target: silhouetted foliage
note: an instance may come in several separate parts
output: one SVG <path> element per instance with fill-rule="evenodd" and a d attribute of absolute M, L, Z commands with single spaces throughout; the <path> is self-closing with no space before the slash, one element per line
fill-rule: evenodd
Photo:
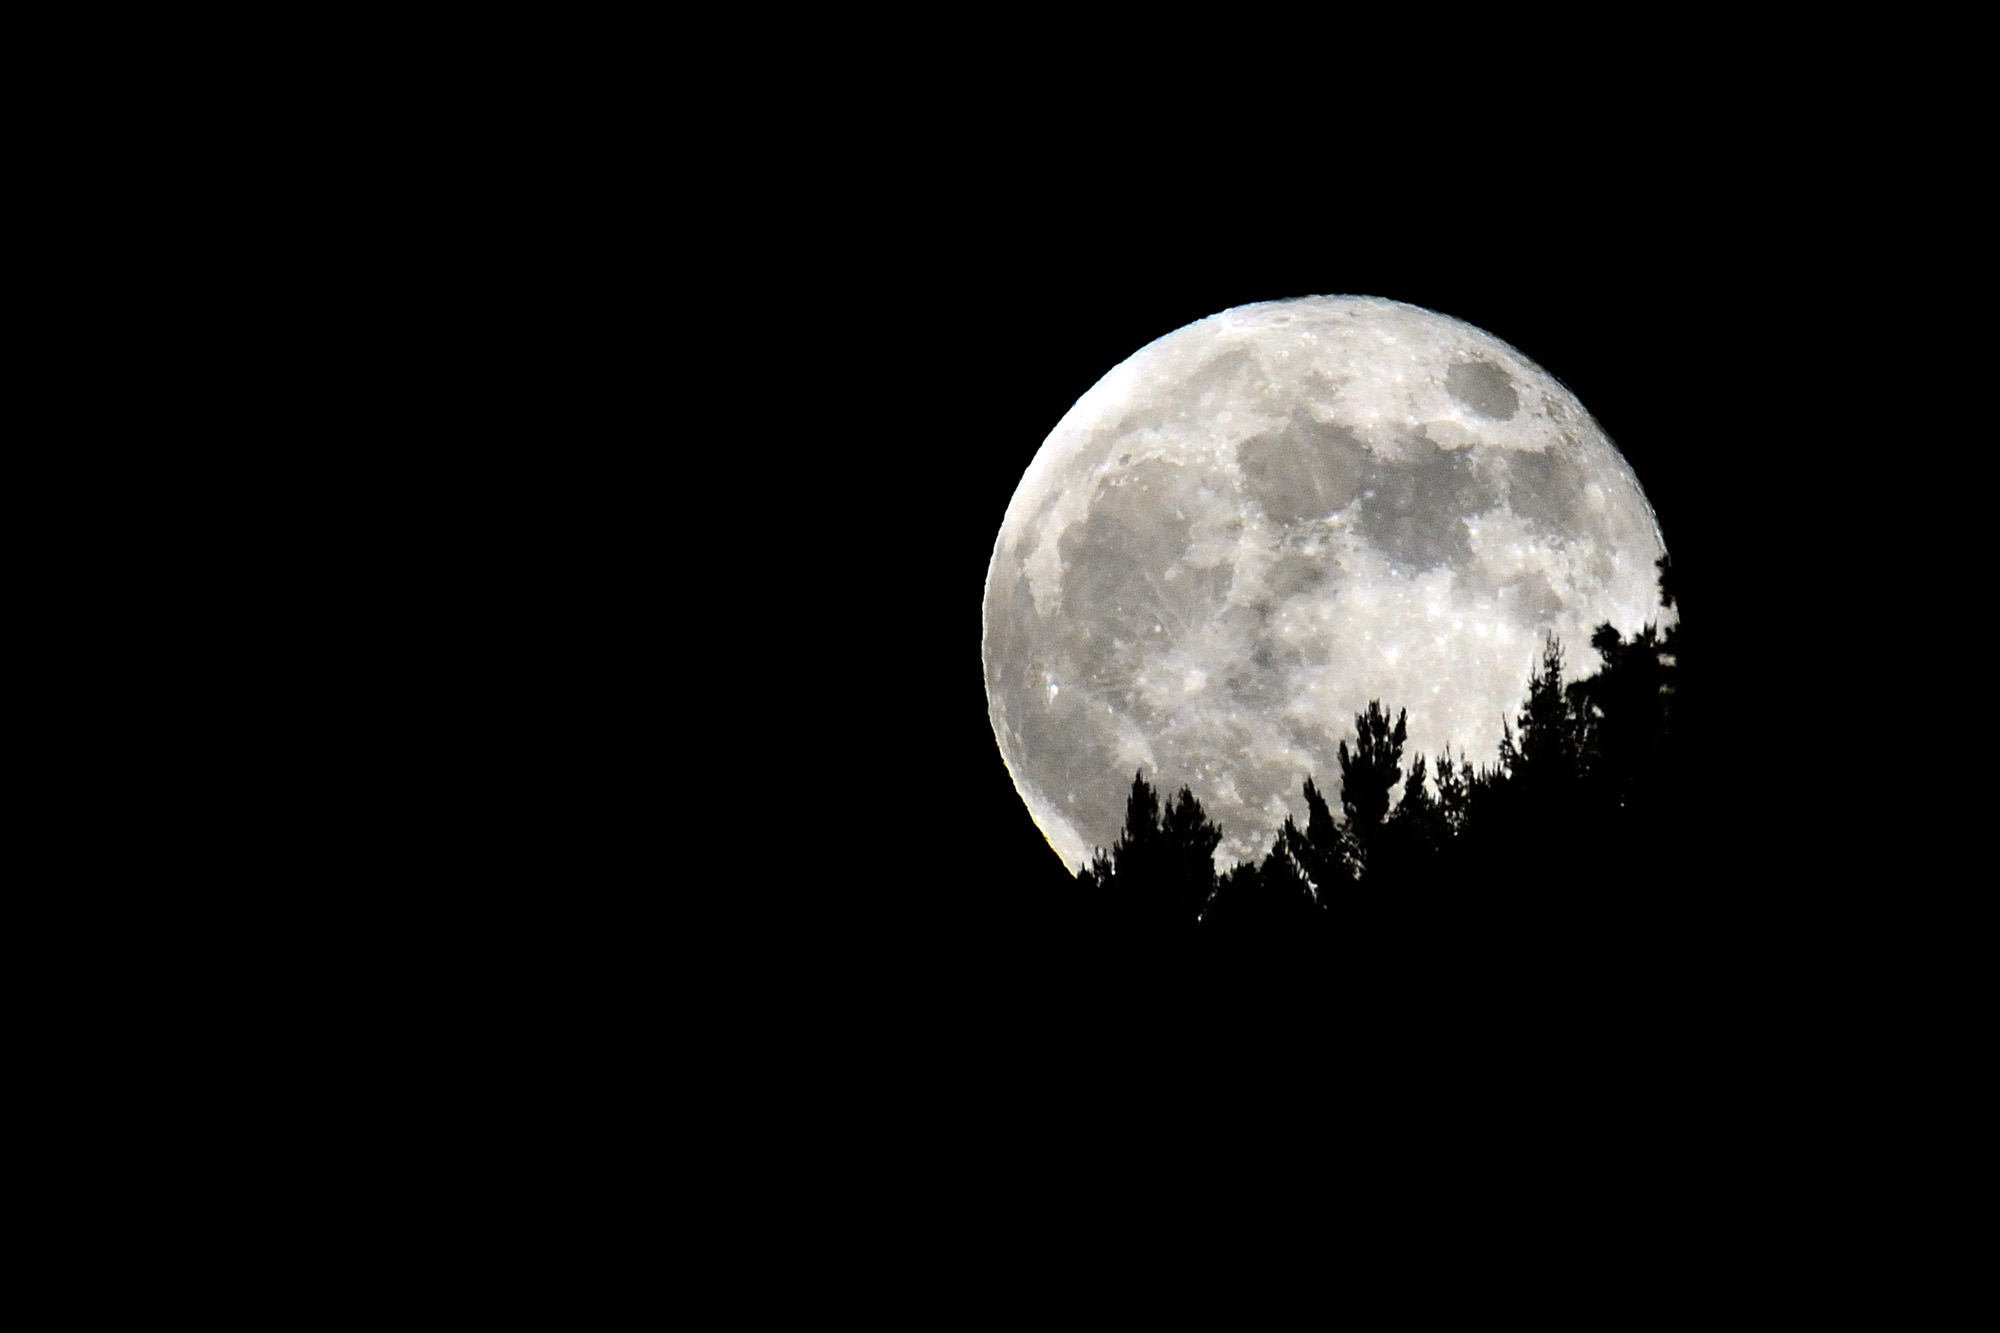
<path fill-rule="evenodd" d="M 1564 792 L 1582 777 L 1585 753 L 1591 742 L 1591 719 L 1574 687 L 1566 691 L 1563 680 L 1563 653 L 1560 641 L 1551 634 L 1545 642 L 1541 671 L 1529 678 L 1527 703 L 1516 719 L 1519 734 L 1503 725 L 1500 764 L 1509 778 L 1538 795 Z"/>
<path fill-rule="evenodd" d="M 1376 836 L 1373 862 L 1369 868 L 1370 878 L 1379 887 L 1388 881 L 1406 882 L 1427 872 L 1453 834 L 1443 807 L 1427 788 L 1427 760 L 1421 755 L 1413 760 L 1401 799 L 1382 830 Z"/>
<path fill-rule="evenodd" d="M 1311 887 L 1285 850 L 1284 839 L 1278 841 L 1260 864 L 1239 864 L 1223 874 L 1202 925 L 1220 934 L 1279 936 L 1289 932 L 1302 932 L 1314 926 L 1320 912 Z"/>
<path fill-rule="evenodd" d="M 1563 645 L 1550 634 L 1493 763 L 1479 766 L 1447 746 L 1433 758 L 1415 754 L 1403 772 L 1408 713 L 1373 700 L 1355 718 L 1355 740 L 1338 744 L 1341 817 L 1309 774 L 1304 781 L 1305 827 L 1287 818 L 1264 858 L 1214 874 L 1213 854 L 1222 836 L 1186 786 L 1164 808 L 1142 774 L 1135 774 L 1121 837 L 1078 873 L 1086 895 L 1124 929 L 1174 932 L 1196 927 L 1214 937 L 1315 939 L 1323 928 L 1341 937 L 1381 929 L 1448 896 L 1459 920 L 1511 923 L 1518 931 L 1547 931 L 1559 899 L 1569 915 L 1592 911 L 1616 881 L 1630 888 L 1644 881 L 1649 868 L 1620 866 L 1632 847 L 1670 842 L 1677 811 L 1673 745 L 1679 670 L 1679 625 L 1662 633 L 1650 622 L 1629 638 L 1611 624 L 1600 625 L 1589 639 L 1601 666 L 1580 680 L 1566 680 Z M 1671 565 L 1659 561 L 1661 606 L 1674 607 Z"/>
<path fill-rule="evenodd" d="M 1323 905 L 1343 886 L 1352 883 L 1360 868 L 1360 853 L 1347 831 L 1334 819 L 1322 794 L 1309 776 L 1304 783 L 1304 796 L 1310 813 L 1307 828 L 1302 833 L 1288 816 L 1273 850 L 1281 849 L 1314 888 L 1317 900 Z"/>
<path fill-rule="evenodd" d="M 1351 754 L 1344 740 L 1338 746 L 1338 759 L 1342 775 L 1341 801 L 1346 818 L 1347 833 L 1365 865 L 1371 843 L 1388 814 L 1391 791 L 1402 777 L 1400 759 L 1407 736 L 1406 711 L 1399 711 L 1392 729 L 1379 701 L 1370 701 L 1365 712 L 1356 715 L 1357 741 Z"/>
<path fill-rule="evenodd" d="M 1674 667 L 1672 657 L 1651 623 L 1629 642 L 1610 624 L 1599 626 L 1591 641 L 1604 662 L 1601 671 L 1571 687 L 1591 716 L 1587 762 L 1595 790 L 1607 806 L 1623 807 L 1640 798 L 1657 771 L 1670 736 Z"/>
<path fill-rule="evenodd" d="M 1079 880 L 1132 922 L 1158 928 L 1191 927 L 1198 921 L 1215 888 L 1213 853 L 1222 835 L 1185 786 L 1163 812 L 1156 794 L 1140 773 L 1135 773 L 1123 830 L 1108 854 L 1099 848 L 1090 865 L 1079 870 Z"/>
<path fill-rule="evenodd" d="M 1447 745 L 1438 760 L 1437 775 L 1438 794 L 1436 800 L 1441 826 L 1446 837 L 1456 836 L 1464 830 L 1468 816 L 1474 773 L 1469 760 L 1462 760 L 1454 767 L 1450 746 Z"/>

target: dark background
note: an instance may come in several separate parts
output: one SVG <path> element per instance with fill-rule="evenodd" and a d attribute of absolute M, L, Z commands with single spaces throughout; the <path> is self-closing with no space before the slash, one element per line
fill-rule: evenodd
<path fill-rule="evenodd" d="M 401 189 L 274 262 L 356 303 L 333 385 L 286 407 L 350 415 L 299 495 L 351 474 L 368 499 L 325 545 L 335 562 L 379 559 L 386 596 L 350 595 L 367 645 L 275 716 L 394 702 L 388 734 L 339 737 L 361 775 L 324 807 L 267 765 L 248 772 L 275 806 L 312 809 L 316 831 L 256 868 L 260 900 L 298 855 L 343 869 L 283 930 L 217 932 L 274 972 L 293 970 L 289 941 L 346 943 L 319 998 L 331 1027 L 372 1006 L 412 1072 L 358 1113 L 410 1144 L 460 1144 L 500 1114 L 525 1118 L 475 1172 L 518 1191 L 523 1150 L 565 1177 L 599 1143 L 606 1181 L 629 1181 L 634 1158 L 713 1172 L 758 1220 L 812 1194 L 841 1238 L 900 1167 L 940 1198 L 965 1192 L 938 1163 L 977 1158 L 1000 1195 L 1041 1125 L 1093 1151 L 1131 1140 L 1133 1121 L 1078 1114 L 1072 1076 L 1122 1048 L 1124 1009 L 1049 999 L 1044 978 L 1097 974 L 1062 957 L 1059 901 L 1073 886 L 1014 793 L 987 722 L 980 656 L 982 580 L 1008 499 L 1046 433 L 1092 382 L 1149 341 L 1232 305 L 1322 293 L 1386 296 L 1465 320 L 1510 343 L 1573 389 L 1636 469 L 1675 559 L 1708 707 L 1683 736 L 1719 756 L 1686 858 L 1750 909 L 1713 920 L 1718 941 L 1756 920 L 1821 921 L 1840 891 L 1823 866 L 1865 845 L 1925 781 L 1932 737 L 1899 716 L 1856 750 L 1910 612 L 1861 588 L 1880 558 L 1869 526 L 1899 495 L 1845 452 L 1856 434 L 1877 454 L 1943 431 L 1934 380 L 1895 381 L 1883 359 L 1912 338 L 1912 229 L 1877 229 L 1882 213 L 1929 218 L 1928 174 L 1862 114 L 1835 124 L 1818 100 L 1772 97 L 1769 115 L 1718 104 L 1719 85 L 1766 96 L 1767 74 L 1681 70 L 1614 109 L 1548 52 L 1481 87 L 1450 80 L 1417 52 L 1300 46 L 1285 81 L 1312 105 L 1291 114 L 1265 104 L 1266 76 L 1203 54 L 1172 70 L 1119 61 L 1069 81 L 1017 70 L 957 96 L 957 49 L 922 58 L 927 84 L 809 45 L 810 80 L 749 61 L 717 83 L 681 74 L 712 59 L 699 43 L 621 79 L 592 54 L 571 82 L 547 80 L 545 59 L 494 67 L 529 113 L 497 132 L 482 100 L 451 98 L 451 132 L 420 143 L 390 117 L 413 179 L 451 199 L 433 215 Z M 1307 984 L 1348 985 L 1290 1061 L 1346 1080 L 1333 1108 L 1364 1099 L 1399 1117 L 1394 1076 L 1358 1084 L 1350 1056 L 1393 1004 L 1309 959 Z M 419 1139 L 405 1129 L 408 1087 L 426 1078 L 482 1092 Z M 1181 1050 L 1180 998 L 1214 999 L 1184 971 L 1134 989 Z M 1799 1046 L 1790 1012 L 1757 1026 L 1730 1012 L 1749 1069 Z M 1440 1100 L 1460 1121 L 1491 1121 L 1504 1083 L 1487 1077 Z M 401 512 L 418 559 L 382 539 L 376 495 Z M 950 1244 L 949 1213 L 923 1195 L 903 1215 Z M 1175 1115 L 1176 1151 L 1238 1160 Z M 1398 85 L 1364 95 L 1343 65 L 1375 59 Z M 273 282 L 271 301 L 313 321 L 325 304 Z M 1093 124 L 1072 114 L 1077 83 L 1115 104 Z M 1258 1136 L 1320 1142 L 1326 1126 L 1271 1121 Z M 1803 933 L 1790 929 L 1762 972 L 1784 981 Z M 490 189 L 458 183 L 473 148 L 492 155 Z M 1711 983 L 1691 968 L 1658 993 L 1674 1004 Z M 1849 975 L 1880 972 L 1881 950 L 1832 960 Z M 1582 1046 L 1588 1077 L 1629 1031 Z M 274 526 L 292 521 L 291 491 L 257 506 Z M 301 658 L 338 656 L 342 636 L 314 633 Z M 1522 114 L 1527 85 L 1554 103 L 1538 123 Z M 278 359 L 314 361 L 250 321 Z M 1879 902 L 1904 881 L 1863 881 Z M 1567 1012 L 1603 1008 L 1579 987 Z"/>
<path fill-rule="evenodd" d="M 1921 195 L 1857 173 L 1844 133 L 1795 134 L 1812 110 L 1682 137 L 1594 136 L 1592 101 L 1571 97 L 1544 126 L 1520 125 L 1507 88 L 1477 99 L 1412 84 L 1409 101 L 1438 103 L 1447 128 L 1377 116 L 1326 79 L 1325 104 L 1259 156 L 1256 125 L 1198 89 L 1140 90 L 1113 125 L 1017 135 L 1014 109 L 1063 110 L 1054 88 L 996 91 L 991 132 L 964 133 L 922 95 L 855 117 L 845 80 L 838 92 L 764 135 L 717 135 L 734 104 L 709 103 L 595 174 L 669 206 L 581 209 L 548 280 L 580 295 L 580 317 L 542 322 L 537 338 L 584 348 L 533 455 L 586 459 L 574 506 L 520 577 L 559 609 L 529 648 L 577 663 L 560 691 L 524 681 L 577 759 L 529 775 L 578 808 L 495 964 L 549 1044 L 607 1067 L 703 1071 L 673 1096 L 723 1108 L 721 1142 L 742 1128 L 874 1183 L 884 1156 L 929 1176 L 933 1144 L 1013 1167 L 1041 1132 L 1096 1151 L 1131 1124 L 1075 1115 L 1076 1087 L 1145 1027 L 1192 1067 L 1242 1073 L 1216 1052 L 1276 1045 L 1204 1039 L 1189 1017 L 1224 993 L 1195 966 L 1134 974 L 1067 951 L 1059 903 L 1075 888 L 1015 794 L 987 722 L 980 653 L 982 592 L 993 542 L 1020 475 L 1055 422 L 1101 375 L 1150 341 L 1230 306 L 1320 293 L 1391 297 L 1464 320 L 1508 342 L 1571 388 L 1630 461 L 1659 518 L 1680 579 L 1687 670 L 1707 710 L 1687 712 L 1681 741 L 1716 757 L 1678 854 L 1719 912 L 1699 928 L 1783 1004 L 1718 1004 L 1714 951 L 1691 950 L 1636 1008 L 1607 1005 L 1587 974 L 1542 1011 L 1483 981 L 1452 999 L 1454 1018 L 1406 1049 L 1477 1081 L 1438 1103 L 1486 1120 L 1505 1082 L 1430 1039 L 1512 1005 L 1491 1052 L 1532 1084 L 1520 1037 L 1593 1021 L 1574 1071 L 1598 1080 L 1605 1052 L 1638 1051 L 1646 1083 L 1688 1005 L 1702 1005 L 1741 1070 L 1799 1048 L 1799 1006 L 1833 1043 L 1827 987 L 1795 985 L 1803 955 L 1842 978 L 1882 972 L 1883 949 L 1826 951 L 1827 921 L 1901 883 L 1843 872 L 1922 771 L 1896 732 L 1858 753 L 1879 654 L 1858 645 L 1900 612 L 1869 594 L 1868 525 L 1897 495 L 1847 452 L 1857 435 L 1879 452 L 1885 369 L 1923 280 L 1866 215 Z M 1344 1077 L 1357 1042 L 1419 1026 L 1394 965 L 1360 973 L 1310 957 L 1293 974 L 1319 998 L 1305 1006 L 1224 1006 L 1231 1033 L 1288 1012 L 1316 1029 L 1282 1064 Z M 1617 970 L 1629 953 L 1580 931 L 1569 959 Z M 1658 102 L 1670 121 L 1698 96 L 1674 86 Z M 548 580 L 538 557 L 577 561 L 576 579 Z M 1313 1139 L 1324 1127 L 1273 1123 L 1278 1141 Z M 1117 993 L 1071 1002 L 1098 975 Z M 1395 1075 L 1354 1091 L 1378 1104 Z M 590 595 L 604 569 L 617 595 Z"/>

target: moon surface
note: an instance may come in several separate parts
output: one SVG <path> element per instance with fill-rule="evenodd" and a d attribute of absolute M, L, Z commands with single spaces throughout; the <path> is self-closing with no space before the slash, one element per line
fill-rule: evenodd
<path fill-rule="evenodd" d="M 1674 619 L 1658 606 L 1656 561 L 1665 551 L 1657 520 L 1630 467 L 1576 398 L 1543 369 L 1494 336 L 1448 316 L 1380 298 L 1316 297 L 1235 307 L 1157 339 L 1103 376 L 1054 427 L 1020 481 L 997 538 L 985 586 L 983 652 L 990 717 L 1006 767 L 1037 825 L 1072 873 L 1118 835 L 1134 770 L 1169 793 L 1187 785 L 1223 832 L 1217 869 L 1263 856 L 1288 813 L 1305 817 L 1301 786 L 1310 774 L 1331 796 L 1340 784 L 1336 749 L 1370 699 L 1409 713 L 1405 761 L 1442 750 L 1491 764 L 1551 631 L 1562 639 L 1573 676 L 1593 669 L 1590 632 L 1606 620 L 1628 631 Z"/>

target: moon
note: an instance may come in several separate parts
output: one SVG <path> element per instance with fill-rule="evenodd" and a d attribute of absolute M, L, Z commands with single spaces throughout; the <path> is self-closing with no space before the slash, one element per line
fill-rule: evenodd
<path fill-rule="evenodd" d="M 1118 835 L 1134 770 L 1169 792 L 1188 786 L 1222 830 L 1217 869 L 1263 856 L 1288 813 L 1304 817 L 1301 784 L 1310 775 L 1331 795 L 1340 782 L 1335 749 L 1371 698 L 1408 713 L 1406 760 L 1442 750 L 1491 763 L 1551 632 L 1562 639 L 1574 675 L 1589 669 L 1589 633 L 1606 620 L 1626 630 L 1674 619 L 1658 605 L 1655 561 L 1666 551 L 1656 517 L 1631 468 L 1578 400 L 1550 374 L 1493 335 L 1446 315 L 1381 298 L 1334 296 L 1268 302 L 1229 309 L 1155 340 L 1104 375 L 1053 428 L 1017 486 L 997 538 L 985 583 L 982 645 L 990 720 L 1004 761 L 1033 819 L 1071 873 Z"/>

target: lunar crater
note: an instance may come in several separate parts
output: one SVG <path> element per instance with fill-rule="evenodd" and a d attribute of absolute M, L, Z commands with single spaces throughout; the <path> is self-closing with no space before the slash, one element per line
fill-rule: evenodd
<path fill-rule="evenodd" d="M 1453 363 L 1446 371 L 1446 387 L 1451 396 L 1479 415 L 1499 420 L 1511 420 L 1519 408 L 1519 396 L 1512 379 L 1503 368 L 1483 360 Z"/>

